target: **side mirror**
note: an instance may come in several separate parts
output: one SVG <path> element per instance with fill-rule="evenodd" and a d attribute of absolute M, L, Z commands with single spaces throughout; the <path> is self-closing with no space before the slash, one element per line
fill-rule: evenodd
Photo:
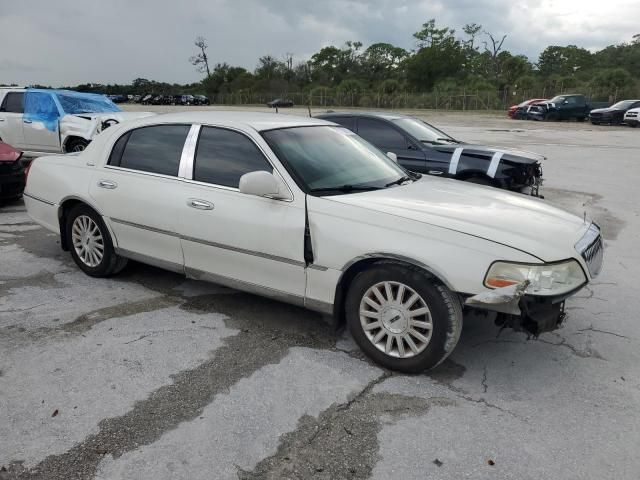
<path fill-rule="evenodd" d="M 254 171 L 241 176 L 239 183 L 239 189 L 241 193 L 263 197 L 267 197 L 277 199 L 286 199 L 290 197 L 285 192 L 285 188 L 281 181 L 271 173 L 264 171 Z"/>
<path fill-rule="evenodd" d="M 569 102 L 570 101 L 566 100 L 562 103 L 566 105 L 567 104 L 569 104 Z"/>
<path fill-rule="evenodd" d="M 396 163 L 398 163 L 397 155 L 395 153 L 391 152 L 387 152 L 386 154 L 390 159 Z"/>

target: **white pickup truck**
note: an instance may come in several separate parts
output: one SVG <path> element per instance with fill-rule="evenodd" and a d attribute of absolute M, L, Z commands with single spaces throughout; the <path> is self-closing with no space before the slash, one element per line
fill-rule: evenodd
<path fill-rule="evenodd" d="M 0 93 L 0 140 L 11 145 L 27 154 L 64 153 L 84 150 L 93 137 L 109 126 L 131 119 L 154 115 L 149 112 L 124 112 L 105 96 L 64 90 L 12 88 L 1 88 Z"/>

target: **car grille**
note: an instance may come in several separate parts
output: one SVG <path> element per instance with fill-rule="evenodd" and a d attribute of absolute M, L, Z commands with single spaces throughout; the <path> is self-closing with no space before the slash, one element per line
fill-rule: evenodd
<path fill-rule="evenodd" d="M 600 232 L 600 229 L 594 224 L 592 224 L 587 232 L 580 241 L 576 244 L 576 248 L 586 263 L 592 278 L 596 277 L 600 272 L 603 264 L 604 246 Z"/>
<path fill-rule="evenodd" d="M 636 118 L 638 117 L 638 113 L 636 112 L 630 112 L 626 114 L 626 118 Z"/>

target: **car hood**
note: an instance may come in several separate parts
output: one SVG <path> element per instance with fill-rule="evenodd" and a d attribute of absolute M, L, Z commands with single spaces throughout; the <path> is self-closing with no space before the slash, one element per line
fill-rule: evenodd
<path fill-rule="evenodd" d="M 578 255 L 574 246 L 587 230 L 589 222 L 543 201 L 532 197 L 450 179 L 441 179 L 425 175 L 421 180 L 402 186 L 373 191 L 328 197 L 333 201 L 360 207 L 456 231 L 505 245 L 530 254 L 546 262 L 561 260 Z"/>
<path fill-rule="evenodd" d="M 625 111 L 620 109 L 606 108 L 601 108 L 599 109 L 590 110 L 592 111 L 589 113 L 598 113 L 600 114 L 607 113 L 621 112 Z"/>
<path fill-rule="evenodd" d="M 117 120 L 120 123 L 129 120 L 147 117 L 151 116 L 156 114 L 152 112 L 127 112 L 121 111 L 119 112 L 105 112 L 95 113 L 97 112 L 74 114 L 68 114 L 71 116 L 88 120 L 94 120 L 94 119 L 102 121 L 113 119 Z"/>
<path fill-rule="evenodd" d="M 465 143 L 459 143 L 461 144 L 443 145 L 436 145 L 431 147 L 437 151 L 452 154 L 458 148 L 464 148 L 463 152 L 479 155 L 485 154 L 488 158 L 497 152 L 501 152 L 504 154 L 502 158 L 504 160 L 520 163 L 534 163 L 547 159 L 542 155 L 532 152 L 504 147 L 469 144 Z"/>

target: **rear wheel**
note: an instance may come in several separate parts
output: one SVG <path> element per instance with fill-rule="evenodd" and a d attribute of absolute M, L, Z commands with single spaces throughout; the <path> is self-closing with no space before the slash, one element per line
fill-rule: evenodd
<path fill-rule="evenodd" d="M 462 310 L 458 297 L 436 280 L 420 269 L 393 262 L 381 262 L 358 274 L 350 286 L 345 303 L 347 321 L 353 337 L 363 351 L 376 362 L 387 368 L 409 373 L 415 373 L 437 366 L 451 353 L 459 338 L 462 326 Z"/>
<path fill-rule="evenodd" d="M 100 215 L 86 205 L 82 204 L 73 207 L 67 218 L 66 229 L 66 237 L 69 244 L 71 255 L 78 267 L 88 275 L 96 277 L 103 277 L 115 274 L 122 270 L 127 263 L 127 259 L 119 256 L 115 253 L 110 235 Z"/>

